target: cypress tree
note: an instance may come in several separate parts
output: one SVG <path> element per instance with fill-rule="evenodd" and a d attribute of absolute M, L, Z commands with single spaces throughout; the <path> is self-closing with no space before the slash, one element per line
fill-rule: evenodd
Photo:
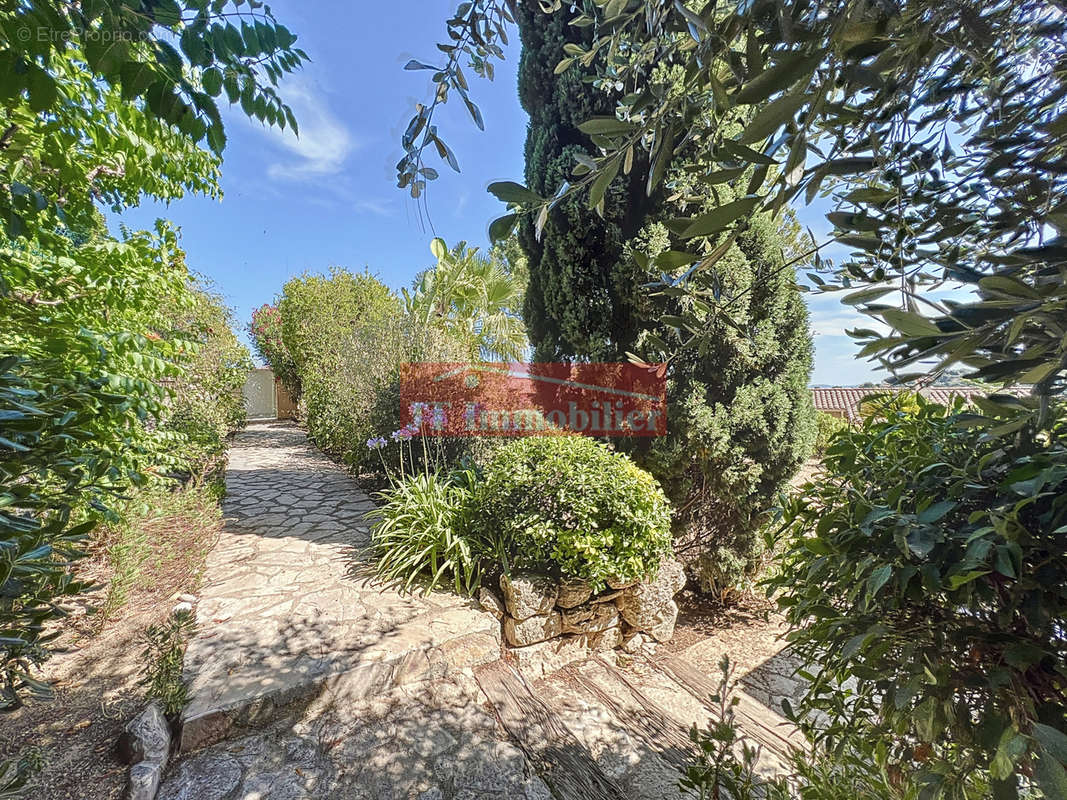
<path fill-rule="evenodd" d="M 530 276 L 524 303 L 524 317 L 537 360 L 575 359 L 615 360 L 631 349 L 637 333 L 635 307 L 640 290 L 633 262 L 624 256 L 626 242 L 641 228 L 658 199 L 645 197 L 643 167 L 638 159 L 630 176 L 618 175 L 605 195 L 603 218 L 589 207 L 584 192 L 563 200 L 551 212 L 540 239 L 535 235 L 533 219 L 524 218 L 519 231 L 520 243 L 529 260 Z M 550 14 L 542 12 L 535 1 L 518 3 L 518 20 L 523 49 L 519 69 L 519 98 L 530 119 L 525 148 L 525 185 L 547 197 L 569 178 L 576 163 L 575 154 L 596 155 L 596 148 L 577 126 L 593 116 L 613 116 L 618 93 L 591 85 L 596 67 L 575 65 L 560 75 L 553 74 L 568 42 L 587 46 L 592 37 L 591 29 L 569 25 L 576 14 L 566 6 Z"/>
<path fill-rule="evenodd" d="M 737 196 L 733 188 L 720 185 L 715 193 L 695 176 L 671 170 L 666 181 L 672 200 L 662 191 L 646 197 L 647 161 L 636 160 L 631 174 L 616 177 L 605 196 L 603 218 L 589 207 L 585 192 L 556 204 L 538 240 L 532 219 L 524 216 L 518 238 L 528 257 L 530 272 L 523 313 L 537 360 L 624 360 L 626 351 L 641 353 L 649 362 L 672 358 L 668 379 L 668 435 L 657 440 L 637 439 L 617 443 L 657 477 L 673 504 L 676 545 L 702 588 L 724 596 L 758 565 L 758 528 L 775 495 L 811 451 L 816 430 L 808 380 L 813 362 L 806 308 L 795 286 L 795 272 L 782 263 L 793 237 L 790 221 L 757 215 L 715 269 L 723 291 L 740 298 L 731 310 L 733 325 L 719 317 L 702 321 L 714 334 L 702 338 L 700 347 L 681 349 L 682 336 L 655 321 L 663 316 L 694 311 L 673 298 L 650 298 L 641 285 L 658 279 L 661 270 L 651 265 L 658 254 L 672 248 L 672 234 L 661 220 L 708 210 Z M 530 120 L 526 144 L 526 186 L 547 197 L 572 175 L 576 152 L 595 157 L 597 150 L 577 126 L 593 116 L 613 116 L 618 95 L 592 81 L 597 69 L 576 63 L 558 75 L 554 72 L 568 42 L 588 46 L 591 29 L 568 24 L 578 12 L 564 7 L 548 15 L 534 3 L 522 2 L 518 19 L 523 48 L 519 72 L 519 96 Z M 680 66 L 663 64 L 654 80 L 666 85 L 681 81 Z"/>

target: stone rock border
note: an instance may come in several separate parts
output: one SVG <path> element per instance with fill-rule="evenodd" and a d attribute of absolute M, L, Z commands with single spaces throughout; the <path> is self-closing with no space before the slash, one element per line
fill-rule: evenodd
<path fill-rule="evenodd" d="M 123 761 L 131 765 L 125 799 L 130 800 L 154 800 L 159 790 L 163 773 L 168 762 L 174 741 L 174 731 L 158 700 L 152 700 L 140 714 L 127 723 L 117 743 L 118 754 Z M 171 617 L 183 613 L 193 613 L 198 598 L 192 594 L 183 593 L 175 596 L 177 603 L 172 610 Z"/>
<path fill-rule="evenodd" d="M 505 641 L 520 669 L 528 679 L 535 679 L 556 671 L 567 664 L 595 653 L 604 653 L 618 649 L 631 654 L 672 637 L 678 613 L 674 597 L 685 585 L 686 579 L 682 565 L 671 557 L 663 561 L 653 579 L 634 581 L 609 581 L 606 589 L 597 593 L 584 581 L 566 578 L 560 581 L 539 573 L 519 572 L 500 576 L 500 595 L 485 587 L 481 588 L 478 598 L 480 605 L 501 621 Z"/>
<path fill-rule="evenodd" d="M 123 760 L 131 764 L 126 800 L 154 800 L 159 788 L 163 772 L 168 762 L 171 748 L 171 728 L 158 701 L 153 701 L 136 717 L 127 724 L 118 742 L 119 753 Z"/>

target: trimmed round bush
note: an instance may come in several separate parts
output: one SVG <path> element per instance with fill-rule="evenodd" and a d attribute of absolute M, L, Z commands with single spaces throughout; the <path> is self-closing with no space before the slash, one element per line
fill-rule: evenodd
<path fill-rule="evenodd" d="M 508 566 L 542 570 L 563 577 L 585 579 L 598 591 L 609 578 L 631 580 L 652 575 L 671 545 L 669 504 L 655 479 L 627 458 L 592 439 L 576 436 L 554 436 L 517 439 L 498 450 L 486 465 L 484 480 L 476 492 L 473 518 L 486 537 L 496 537 Z"/>

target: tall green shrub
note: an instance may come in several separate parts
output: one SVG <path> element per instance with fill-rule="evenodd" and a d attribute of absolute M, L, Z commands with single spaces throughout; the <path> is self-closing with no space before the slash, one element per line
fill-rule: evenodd
<path fill-rule="evenodd" d="M 84 5 L 33 0 L 0 8 L 0 68 L 4 77 L 3 139 L 0 149 L 0 534 L 0 707 L 17 705 L 25 691 L 45 690 L 36 672 L 68 599 L 86 588 L 72 573 L 87 535 L 107 509 L 110 496 L 145 482 L 148 474 L 188 468 L 188 439 L 166 425 L 173 397 L 163 384 L 183 379 L 189 353 L 202 344 L 195 330 L 169 336 L 164 301 L 189 302 L 188 277 L 174 231 L 161 222 L 155 232 L 126 233 L 121 241 L 107 236 L 97 205 L 119 212 L 148 198 L 171 200 L 193 191 L 218 196 L 218 164 L 226 138 L 215 98 L 224 90 L 263 122 L 292 124 L 292 116 L 271 85 L 306 58 L 266 8 L 256 12 L 256 37 L 231 24 L 235 5 L 182 2 L 136 8 L 114 0 Z"/>
<path fill-rule="evenodd" d="M 472 356 L 471 325 L 455 326 L 404 309 L 399 298 L 369 273 L 354 274 L 336 267 L 328 275 L 306 275 L 287 281 L 278 305 L 284 347 L 291 356 L 302 390 L 301 398 L 311 436 L 326 452 L 354 467 L 376 471 L 381 467 L 379 455 L 365 447 L 368 440 L 400 429 L 403 411 L 400 394 L 401 365 L 410 362 L 465 362 Z M 491 449 L 487 443 L 467 437 L 444 442 L 448 462 Z M 486 305 L 482 304 L 471 319 L 473 325 L 480 325 Z M 395 451 L 386 452 L 387 461 L 396 457 Z"/>
<path fill-rule="evenodd" d="M 163 336 L 191 340 L 194 344 L 183 356 L 180 377 L 169 385 L 172 394 L 163 421 L 164 429 L 182 434 L 186 440 L 186 460 L 190 469 L 201 474 L 218 467 L 228 436 L 247 422 L 242 388 L 252 366 L 248 349 L 236 339 L 233 312 L 201 278 L 191 275 L 183 289 L 183 297 L 164 305 Z"/>
<path fill-rule="evenodd" d="M 374 395 L 376 362 L 367 364 L 366 330 L 379 330 L 383 320 L 396 318 L 400 312 L 400 300 L 383 284 L 369 273 L 354 273 L 335 267 L 326 275 L 307 274 L 291 279 L 284 285 L 278 308 L 281 317 L 282 339 L 299 377 L 309 433 L 318 445 L 327 452 L 342 457 L 371 434 L 370 413 L 376 399 Z"/>
<path fill-rule="evenodd" d="M 806 311 L 794 284 L 793 269 L 783 269 L 783 251 L 791 251 L 792 229 L 765 216 L 754 219 L 730 251 L 719 280 L 730 290 L 751 290 L 732 322 L 701 315 L 711 336 L 673 357 L 668 378 L 668 438 L 649 449 L 647 441 L 628 444 L 637 459 L 660 480 L 677 510 L 674 527 L 679 547 L 704 589 L 724 595 L 755 568 L 759 538 L 756 531 L 774 496 L 812 449 L 814 410 L 806 387 L 813 358 Z M 622 359 L 633 350 L 649 361 L 667 360 L 683 338 L 659 321 L 680 314 L 680 303 L 670 298 L 649 299 L 641 287 L 674 269 L 670 255 L 680 236 L 663 222 L 694 209 L 709 213 L 742 195 L 742 185 L 708 188 L 688 174 L 675 172 L 670 175 L 671 198 L 659 190 L 646 194 L 649 159 L 637 153 L 629 171 L 619 170 L 602 197 L 602 217 L 589 205 L 595 201 L 582 192 L 559 202 L 539 233 L 535 214 L 523 217 L 519 237 L 531 260 L 525 315 L 536 358 Z M 593 117 L 613 117 L 617 91 L 609 80 L 592 81 L 600 66 L 571 59 L 569 69 L 558 74 L 556 64 L 593 39 L 592 29 L 568 24 L 578 13 L 560 9 L 549 15 L 532 4 L 522 6 L 518 22 L 524 45 L 520 71 L 520 97 L 531 118 L 526 147 L 527 187 L 547 198 L 566 180 L 579 163 L 601 153 L 579 126 Z M 667 60 L 650 73 L 650 81 L 663 94 L 680 91 L 685 80 L 680 67 Z"/>
<path fill-rule="evenodd" d="M 708 334 L 683 346 L 685 332 L 664 326 L 644 338 L 642 352 L 650 361 L 670 359 L 667 381 L 667 436 L 633 443 L 635 458 L 659 479 L 675 507 L 674 525 L 677 549 L 702 589 L 723 599 L 757 569 L 761 546 L 759 530 L 778 493 L 812 451 L 816 431 L 814 410 L 808 385 L 813 355 L 806 308 L 796 288 L 793 268 L 784 267 L 788 240 L 781 226 L 765 214 L 752 219 L 720 262 L 722 289 L 738 296 L 729 320 L 677 298 L 663 298 L 654 316 L 694 314 Z M 651 260 L 659 254 L 654 249 L 646 251 Z"/>
<path fill-rule="evenodd" d="M 73 562 L 81 556 L 84 540 L 99 520 L 110 515 L 114 496 L 146 483 L 153 474 L 200 473 L 242 415 L 239 393 L 248 357 L 227 326 L 225 310 L 197 287 L 186 269 L 175 231 L 160 223 L 156 234 L 132 233 L 122 243 L 100 235 L 69 238 L 65 257 L 21 250 L 11 242 L 4 250 L 14 268 L 7 273 L 0 308 L 0 494 L 6 502 L 0 510 L 0 588 L 0 628 L 6 632 L 0 641 L 0 705 L 17 704 L 23 689 L 44 690 L 34 671 L 48 655 L 45 623 L 61 613 L 64 598 L 87 588 L 72 573 Z"/>
<path fill-rule="evenodd" d="M 789 638 L 815 678 L 798 711 L 833 723 L 814 727 L 816 739 L 830 744 L 849 732 L 884 745 L 874 754 L 882 767 L 897 770 L 931 797 L 1018 797 L 1020 789 L 1036 784 L 1049 797 L 1062 797 L 1067 697 L 1067 671 L 1062 622 L 1067 612 L 1067 555 L 1062 541 L 1067 528 L 1067 421 L 1062 405 L 1052 407 L 1056 423 L 1042 441 L 1018 448 L 976 426 L 960 400 L 952 409 L 903 395 L 887 403 L 880 415 L 867 417 L 861 429 L 840 432 L 824 457 L 828 478 L 804 487 L 785 509 L 785 554 L 772 586 L 796 631 Z M 967 787 L 977 781 L 987 790 L 968 794 Z"/>

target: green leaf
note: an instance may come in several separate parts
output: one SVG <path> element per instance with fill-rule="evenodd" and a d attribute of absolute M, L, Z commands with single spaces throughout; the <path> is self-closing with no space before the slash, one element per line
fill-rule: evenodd
<path fill-rule="evenodd" d="M 918 514 L 917 521 L 923 524 L 931 524 L 937 522 L 950 512 L 956 508 L 958 504 L 954 501 L 950 501 L 946 500 L 935 503 L 929 506 Z"/>
<path fill-rule="evenodd" d="M 868 303 L 878 299 L 891 292 L 896 291 L 898 287 L 888 286 L 890 287 L 877 287 L 860 290 L 849 294 L 842 298 L 842 303 L 850 305 L 856 305 Z"/>
<path fill-rule="evenodd" d="M 822 53 L 808 56 L 797 51 L 785 54 L 778 63 L 764 71 L 743 85 L 733 98 L 738 105 L 761 103 L 766 100 L 774 93 L 785 90 L 794 85 L 799 79 L 810 77 L 811 72 L 823 57 Z"/>
<path fill-rule="evenodd" d="M 509 237 L 513 231 L 518 218 L 518 214 L 508 214 L 493 220 L 489 227 L 489 237 L 491 242 L 503 241 Z"/>
<path fill-rule="evenodd" d="M 600 205 L 609 186 L 617 175 L 621 165 L 620 158 L 616 157 L 602 165 L 599 173 L 593 182 L 590 188 L 589 193 L 588 203 L 590 207 L 595 208 Z"/>
<path fill-rule="evenodd" d="M 1034 781 L 1048 800 L 1067 800 L 1067 774 L 1061 764 L 1050 754 L 1045 749 L 1039 751 L 1034 770 Z"/>
<path fill-rule="evenodd" d="M 646 195 L 651 196 L 661 183 L 672 160 L 674 152 L 675 132 L 674 127 L 668 126 L 657 131 L 652 150 L 653 154 L 648 179 L 646 183 Z"/>
<path fill-rule="evenodd" d="M 899 309 L 893 308 L 879 312 L 883 319 L 895 330 L 907 336 L 913 336 L 917 337 L 933 335 L 937 336 L 941 335 L 940 329 L 932 322 L 919 314 Z"/>
<path fill-rule="evenodd" d="M 836 241 L 840 244 L 866 251 L 867 252 L 877 252 L 881 247 L 882 242 L 878 237 L 872 236 L 845 235 L 836 237 Z"/>
<path fill-rule="evenodd" d="M 1041 364 L 1030 369 L 1025 372 L 1019 377 L 1018 382 L 1024 384 L 1035 384 L 1039 383 L 1063 368 L 1058 360 L 1051 360 L 1044 364 Z"/>
<path fill-rule="evenodd" d="M 532 203 L 543 203 L 544 199 L 526 187 L 511 181 L 501 181 L 489 184 L 486 190 L 502 201 L 520 205 Z"/>
<path fill-rule="evenodd" d="M 205 30 L 202 26 L 190 25 L 183 30 L 180 39 L 180 47 L 192 65 L 204 67 L 208 65 L 211 61 L 204 38 Z"/>
<path fill-rule="evenodd" d="M 46 111 L 54 105 L 58 99 L 58 87 L 52 76 L 34 64 L 28 73 L 27 83 L 29 94 L 29 102 L 32 110 L 39 113 Z"/>
<path fill-rule="evenodd" d="M 892 565 L 888 564 L 884 564 L 872 572 L 868 580 L 868 593 L 872 596 L 876 595 L 881 588 L 887 583 L 892 575 Z"/>
<path fill-rule="evenodd" d="M 680 267 L 689 265 L 699 258 L 695 254 L 680 251 L 670 250 L 659 254 L 655 259 L 656 266 L 665 269 L 676 269 Z"/>
<path fill-rule="evenodd" d="M 840 653 L 840 658 L 844 660 L 849 660 L 858 652 L 864 644 L 868 636 L 867 632 L 853 637 L 845 644 Z"/>
<path fill-rule="evenodd" d="M 993 275 L 979 279 L 978 283 L 981 288 L 987 291 L 1001 293 L 1013 297 L 1042 300 L 1041 294 L 1019 279 L 1005 275 Z"/>
<path fill-rule="evenodd" d="M 1053 727 L 1040 723 L 1035 723 L 1032 730 L 1032 734 L 1044 750 L 1055 758 L 1060 764 L 1067 764 L 1067 734 Z"/>
<path fill-rule="evenodd" d="M 182 12 L 181 8 L 175 0 L 154 0 L 153 6 L 153 13 L 156 23 L 167 28 L 172 28 L 178 24 L 182 18 Z"/>
<path fill-rule="evenodd" d="M 464 92 L 461 96 L 468 111 L 479 130 L 485 131 L 484 121 L 479 108 Z"/>
<path fill-rule="evenodd" d="M 705 214 L 693 218 L 682 234 L 682 238 L 691 238 L 697 236 L 707 236 L 722 230 L 741 217 L 751 214 L 761 202 L 763 198 L 758 196 L 750 196 L 720 206 Z"/>
<path fill-rule="evenodd" d="M 226 24 L 223 29 L 223 36 L 226 44 L 226 48 L 229 53 L 234 56 L 241 56 L 245 55 L 245 46 L 244 41 L 238 28 L 232 25 Z"/>
<path fill-rule="evenodd" d="M 225 148 L 227 140 L 223 126 L 219 124 L 209 126 L 207 133 L 208 143 L 214 153 L 221 154 Z"/>
<path fill-rule="evenodd" d="M 938 712 L 938 705 L 935 699 L 930 697 L 918 705 L 914 710 L 914 722 L 916 730 L 923 741 L 930 741 L 936 738 L 941 729 L 940 718 Z"/>
<path fill-rule="evenodd" d="M 1007 780 L 1013 773 L 1018 759 L 1027 749 L 1026 737 L 1021 734 L 1013 727 L 1006 727 L 1001 735 L 995 755 L 990 765 L 990 776 L 997 780 Z"/>
<path fill-rule="evenodd" d="M 246 52 L 250 54 L 260 53 L 264 50 L 259 40 L 257 33 L 256 28 L 242 20 L 241 28 L 241 32 L 245 45 Z"/>
<path fill-rule="evenodd" d="M 128 61 L 122 65 L 120 72 L 123 99 L 130 100 L 142 96 L 157 77 L 155 69 L 150 64 L 134 61 Z"/>
<path fill-rule="evenodd" d="M 105 76 L 117 74 L 128 57 L 129 51 L 129 43 L 120 37 L 98 36 L 90 39 L 85 46 L 85 55 L 86 61 L 93 70 Z"/>
<path fill-rule="evenodd" d="M 582 123 L 578 126 L 580 131 L 588 135 L 598 135 L 613 136 L 626 134 L 634 131 L 636 126 L 632 123 L 621 121 L 614 117 L 594 117 Z"/>
<path fill-rule="evenodd" d="M 948 576 L 947 581 L 947 585 L 950 590 L 954 591 L 982 576 L 989 574 L 989 570 L 972 570 L 963 573 Z"/>
<path fill-rule="evenodd" d="M 737 141 L 743 144 L 749 144 L 763 140 L 775 132 L 812 99 L 807 95 L 787 95 L 774 101 L 762 108 L 744 128 Z"/>
<path fill-rule="evenodd" d="M 222 90 L 223 80 L 222 72 L 215 68 L 209 68 L 202 73 L 202 83 L 205 92 L 213 97 L 218 97 Z"/>
<path fill-rule="evenodd" d="M 728 153 L 745 161 L 751 164 L 758 164 L 771 166 L 775 166 L 778 162 L 774 159 L 755 150 L 732 140 L 725 140 L 722 145 L 724 150 Z"/>

